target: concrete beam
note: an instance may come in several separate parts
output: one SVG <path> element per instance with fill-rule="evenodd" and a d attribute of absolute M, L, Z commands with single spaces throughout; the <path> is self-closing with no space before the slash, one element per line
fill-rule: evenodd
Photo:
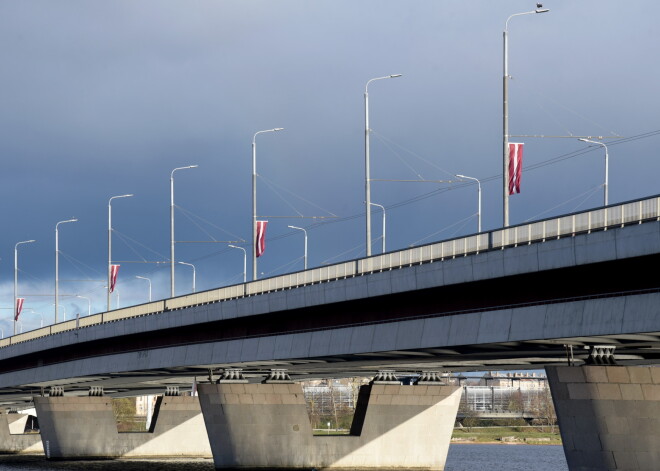
<path fill-rule="evenodd" d="M 406 386 L 385 384 L 362 385 L 353 426 L 349 436 L 314 436 L 307 412 L 301 384 L 220 384 L 199 384 L 198 391 L 216 469 L 245 469 L 256 468 L 279 469 L 307 469 L 314 468 L 368 470 L 396 468 L 443 470 L 460 398 L 460 388 L 451 386 L 427 385 Z"/>
<path fill-rule="evenodd" d="M 10 413 L 10 414 L 0 414 L 0 454 L 16 454 L 20 453 L 33 454 L 38 454 L 43 453 L 43 451 L 40 433 L 25 433 L 27 423 L 31 416 L 24 414 L 18 414 Z"/>
<path fill-rule="evenodd" d="M 657 470 L 660 462 L 660 367 L 604 366 L 547 366 L 546 371 L 554 402 L 568 466 L 571 471 L 640 470 Z"/>
<path fill-rule="evenodd" d="M 159 397 L 150 431 L 118 433 L 110 397 L 92 397 L 35 397 L 34 401 L 39 421 L 44 451 L 48 459 L 86 459 L 132 457 L 211 457 L 210 448 L 197 397 L 183 396 L 171 396 Z"/>

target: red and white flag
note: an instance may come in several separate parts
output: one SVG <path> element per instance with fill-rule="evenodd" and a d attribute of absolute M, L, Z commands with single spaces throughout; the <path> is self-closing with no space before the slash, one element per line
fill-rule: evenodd
<path fill-rule="evenodd" d="M 23 305 L 25 298 L 16 298 L 15 315 L 14 321 L 18 320 L 19 316 L 21 313 Z"/>
<path fill-rule="evenodd" d="M 109 291 L 111 294 L 114 290 L 116 284 L 118 272 L 120 265 L 111 265 L 110 270 L 110 284 Z"/>
<path fill-rule="evenodd" d="M 255 245 L 256 243 L 256 257 L 260 257 L 264 253 L 265 249 L 265 234 L 268 221 L 256 221 L 257 227 Z"/>
<path fill-rule="evenodd" d="M 508 183 L 509 191 L 509 195 L 521 192 L 520 187 L 521 183 L 522 169 L 523 143 L 509 143 L 509 179 Z"/>

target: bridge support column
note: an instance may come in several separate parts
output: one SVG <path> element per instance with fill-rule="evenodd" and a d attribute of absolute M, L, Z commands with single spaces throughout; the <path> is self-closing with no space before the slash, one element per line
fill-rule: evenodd
<path fill-rule="evenodd" d="M 181 396 L 162 396 L 158 398 L 150 431 L 141 432 L 118 432 L 117 425 L 113 411 L 111 398 L 102 396 L 76 397 L 35 397 L 34 401 L 40 428 L 44 451 L 48 459 L 82 459 L 132 457 L 211 457 L 210 448 L 197 397 Z"/>
<path fill-rule="evenodd" d="M 656 470 L 660 461 L 660 368 L 629 366 L 559 366 L 545 367 L 554 402 L 567 461 L 570 471 L 637 470 Z"/>
<path fill-rule="evenodd" d="M 35 418 L 29 415 L 14 413 L 0 414 L 0 454 L 35 453 L 43 453 L 41 438 L 40 433 L 25 433 L 26 428 L 29 424 L 28 421 Z"/>
<path fill-rule="evenodd" d="M 336 469 L 367 470 L 398 468 L 426 470 L 443 470 L 460 398 L 459 387 L 440 385 L 409 385 L 372 383 L 361 388 L 350 436 L 314 436 L 307 411 L 301 384 L 280 382 L 263 384 L 221 383 L 215 384 L 200 384 L 198 388 L 201 406 L 208 433 L 216 469 Z"/>

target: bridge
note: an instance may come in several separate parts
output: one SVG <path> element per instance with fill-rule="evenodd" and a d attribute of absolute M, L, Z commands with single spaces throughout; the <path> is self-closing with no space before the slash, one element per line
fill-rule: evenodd
<path fill-rule="evenodd" d="M 380 454 L 393 444 L 378 439 L 384 432 L 373 432 L 368 423 L 402 429 L 422 443 L 429 441 L 393 418 L 383 403 L 378 417 L 371 417 L 378 403 L 373 391 L 391 391 L 391 405 L 411 389 L 394 390 L 394 377 L 383 376 L 382 369 L 422 375 L 420 382 L 434 385 L 437 371 L 547 368 L 564 438 L 570 463 L 623 461 L 624 450 L 610 450 L 600 430 L 588 435 L 590 442 L 581 446 L 567 424 L 575 419 L 575 409 L 566 416 L 558 401 L 638 401 L 660 404 L 660 370 L 646 366 L 658 363 L 660 352 L 660 289 L 656 272 L 660 255 L 660 197 L 652 197 L 366 258 L 97 314 L 9 337 L 0 341 L 0 404 L 14 408 L 85 395 L 88 402 L 97 400 L 89 391 L 116 397 L 191 390 L 198 383 L 202 409 L 226 403 L 228 391 L 236 387 L 253 399 L 291 381 L 329 377 L 378 376 L 356 413 L 353 445 L 325 445 L 323 454 L 307 439 L 291 439 L 312 461 L 287 462 L 287 466 L 356 466 L 346 458 L 374 445 Z M 214 436 L 228 434 L 225 417 L 218 423 L 205 420 L 216 466 L 224 468 L 227 463 L 247 463 L 256 467 L 264 462 L 241 461 L 214 443 Z M 432 386 L 445 392 L 431 395 L 437 403 L 458 404 L 448 386 Z M 411 419 L 427 415 L 407 404 L 411 422 L 426 430 L 430 423 Z M 301 405 L 294 386 L 280 392 L 293 404 Z M 418 406 L 432 402 L 425 389 L 414 396 Z M 281 458 L 281 451 L 268 448 L 263 459 Z M 648 449 L 660 449 L 657 426 Z M 658 425 L 660 413 L 645 411 L 646 417 Z M 251 431 L 265 441 L 263 423 Z M 607 347 L 616 347 L 616 367 Z M 305 422 L 299 409 L 293 423 Z M 437 432 L 446 437 L 446 422 Z M 597 413 L 589 422 L 601 424 Z M 258 407 L 269 411 L 267 400 Z M 427 469 L 440 469 L 436 461 Z M 590 363 L 610 366 L 578 366 Z"/>

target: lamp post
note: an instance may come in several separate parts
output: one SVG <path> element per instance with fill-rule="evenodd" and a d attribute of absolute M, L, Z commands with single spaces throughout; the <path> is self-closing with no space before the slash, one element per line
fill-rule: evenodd
<path fill-rule="evenodd" d="M 38 312 L 33 309 L 29 308 L 26 308 L 26 310 L 28 310 L 32 312 L 33 314 L 37 314 L 40 315 L 40 327 L 43 327 L 44 322 L 44 318 L 42 313 Z"/>
<path fill-rule="evenodd" d="M 509 225 L 509 194 L 508 190 L 509 174 L 508 164 L 509 150 L 509 145 L 508 100 L 508 82 L 509 78 L 508 67 L 508 24 L 511 19 L 516 16 L 548 12 L 550 9 L 543 9 L 541 4 L 537 2 L 537 9 L 531 11 L 513 14 L 506 19 L 505 28 L 503 34 L 503 226 L 506 227 Z"/>
<path fill-rule="evenodd" d="M 74 296 L 77 298 L 83 299 L 87 300 L 88 306 L 88 316 L 92 315 L 91 314 L 91 300 L 88 298 L 83 296 L 77 295 Z"/>
<path fill-rule="evenodd" d="M 18 286 L 18 246 L 24 244 L 30 243 L 34 243 L 36 240 L 28 240 L 26 241 L 22 241 L 15 244 L 14 259 L 14 294 L 13 313 L 14 323 L 13 327 L 14 335 L 16 334 L 17 310 Z"/>
<path fill-rule="evenodd" d="M 196 291 L 196 272 L 195 267 L 193 264 L 179 261 L 178 264 L 185 265 L 192 267 L 193 272 L 192 285 L 192 292 L 195 293 Z"/>
<path fill-rule="evenodd" d="M 476 181 L 478 186 L 478 214 L 477 212 L 478 218 L 478 233 L 481 233 L 482 227 L 481 223 L 482 219 L 482 200 L 481 185 L 480 181 L 476 178 L 463 175 L 456 175 L 457 178 L 465 179 L 470 180 Z"/>
<path fill-rule="evenodd" d="M 365 116 L 365 197 L 366 219 L 366 256 L 371 256 L 371 217 L 370 208 L 371 204 L 370 189 L 370 138 L 369 115 L 368 87 L 371 82 L 378 80 L 401 77 L 403 74 L 393 74 L 386 76 L 373 78 L 368 81 L 365 86 L 364 98 Z"/>
<path fill-rule="evenodd" d="M 170 209 L 170 255 L 171 293 L 171 297 L 175 297 L 175 271 L 174 267 L 175 261 L 174 247 L 175 243 L 174 234 L 174 173 L 179 170 L 197 168 L 199 165 L 192 165 L 188 166 L 175 168 L 171 171 L 170 186 L 170 202 L 171 200 Z"/>
<path fill-rule="evenodd" d="M 111 307 L 111 292 L 110 288 L 111 284 L 111 276 L 112 254 L 112 209 L 111 204 L 113 199 L 124 198 L 133 196 L 133 194 L 123 194 L 125 195 L 120 195 L 109 198 L 108 205 L 108 256 L 107 277 L 108 281 L 107 294 L 107 311 L 110 311 Z"/>
<path fill-rule="evenodd" d="M 308 258 L 308 244 L 307 231 L 303 228 L 295 226 L 289 225 L 287 227 L 298 230 L 303 231 L 304 235 L 304 269 L 307 270 L 308 264 L 307 262 Z"/>
<path fill-rule="evenodd" d="M 605 150 L 605 178 L 603 187 L 604 189 L 604 206 L 608 206 L 608 187 L 609 171 L 608 169 L 609 165 L 608 148 L 604 143 L 583 138 L 579 138 L 578 140 L 583 142 L 602 146 Z"/>
<path fill-rule="evenodd" d="M 376 206 L 382 209 L 382 253 L 385 253 L 386 249 L 386 212 L 384 206 L 381 205 L 376 203 L 370 203 L 371 206 Z"/>
<path fill-rule="evenodd" d="M 247 253 L 245 248 L 229 244 L 228 246 L 232 248 L 238 249 L 242 250 L 244 254 L 243 267 L 243 283 L 246 283 L 246 267 Z"/>
<path fill-rule="evenodd" d="M 55 300 L 54 321 L 55 325 L 58 321 L 59 285 L 59 231 L 58 226 L 65 223 L 76 222 L 77 220 L 76 218 L 72 218 L 72 219 L 61 221 L 56 224 L 55 231 Z"/>
<path fill-rule="evenodd" d="M 152 289 L 151 280 L 148 278 L 140 276 L 136 276 L 137 280 L 138 279 L 146 280 L 148 283 L 148 290 L 149 296 L 148 298 L 150 303 L 152 300 Z"/>
<path fill-rule="evenodd" d="M 256 169 L 256 136 L 263 133 L 282 131 L 285 128 L 274 128 L 271 129 L 259 131 L 254 134 L 252 142 L 252 252 L 253 256 L 252 259 L 253 277 L 252 275 L 253 280 L 257 280 L 257 250 L 256 246 L 257 230 L 257 210 L 256 187 L 256 180 L 257 176 Z"/>

